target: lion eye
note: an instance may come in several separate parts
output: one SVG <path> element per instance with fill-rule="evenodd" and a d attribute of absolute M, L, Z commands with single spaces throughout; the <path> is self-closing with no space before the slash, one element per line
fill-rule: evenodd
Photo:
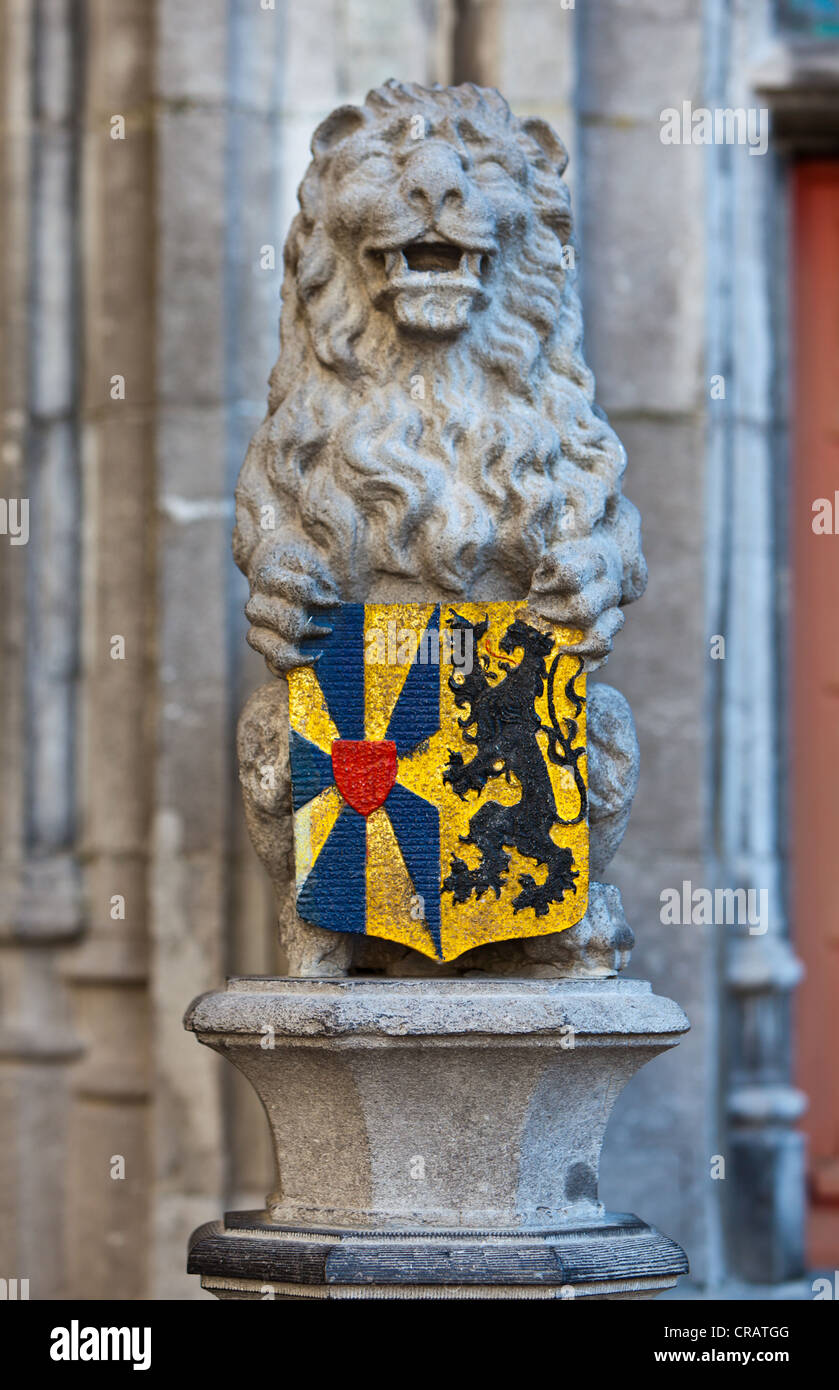
<path fill-rule="evenodd" d="M 497 157 L 489 157 L 479 162 L 479 169 L 491 179 L 502 177 L 518 183 L 523 183 L 526 179 L 526 166 L 512 167 L 501 159 Z"/>
<path fill-rule="evenodd" d="M 390 175 L 392 171 L 392 161 L 387 154 L 377 151 L 372 151 L 359 155 L 342 173 L 342 177 L 355 174 L 363 166 L 365 176 L 371 175 L 381 177 Z"/>

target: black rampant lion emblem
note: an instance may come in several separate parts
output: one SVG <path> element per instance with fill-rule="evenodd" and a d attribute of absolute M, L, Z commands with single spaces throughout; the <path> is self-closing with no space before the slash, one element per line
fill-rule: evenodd
<path fill-rule="evenodd" d="M 561 903 L 567 891 L 576 892 L 577 872 L 571 849 L 556 845 L 550 834 L 555 826 L 576 824 L 587 816 L 587 793 L 579 763 L 585 747 L 572 748 L 585 698 L 576 693 L 575 683 L 584 666 L 582 660 L 564 688 L 576 716 L 561 722 L 556 715 L 553 691 L 560 656 L 557 652 L 548 672 L 546 662 L 554 646 L 552 637 L 518 618 L 506 628 L 499 644 L 504 654 L 523 653 L 518 664 L 501 660 L 497 664 L 505 674 L 501 680 L 483 652 L 468 674 L 457 670 L 448 680 L 458 708 L 466 712 L 458 721 L 465 742 L 475 747 L 475 754 L 469 762 L 452 749 L 442 779 L 464 800 L 470 791 L 481 792 L 489 782 L 503 776 L 509 784 L 514 776 L 521 788 L 520 801 L 510 806 L 494 800 L 484 803 L 470 820 L 469 833 L 459 839 L 481 851 L 481 863 L 474 869 L 455 854 L 443 886 L 459 904 L 493 890 L 497 899 L 505 883 L 513 850 L 545 867 L 548 873 L 540 884 L 529 874 L 519 875 L 519 892 L 511 904 L 515 913 L 531 907 L 538 917 L 546 915 L 552 903 Z M 571 769 L 579 798 L 579 811 L 571 822 L 560 819 L 545 757 L 536 736 L 541 732 L 547 736 L 547 756 L 553 764 Z M 448 625 L 470 633 L 475 655 L 488 628 L 488 619 L 473 624 L 456 613 Z M 546 686 L 550 725 L 543 725 L 535 707 Z"/>

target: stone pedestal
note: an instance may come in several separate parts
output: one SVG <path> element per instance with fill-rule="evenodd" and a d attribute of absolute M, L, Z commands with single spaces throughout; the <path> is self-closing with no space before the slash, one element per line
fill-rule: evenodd
<path fill-rule="evenodd" d="M 614 979 L 382 979 L 353 977 L 327 980 L 239 978 L 193 1002 L 184 1026 L 239 1067 L 256 1089 L 272 1127 L 278 1181 L 262 1212 L 234 1213 L 193 1233 L 188 1267 L 220 1298 L 343 1298 L 647 1298 L 672 1285 L 688 1265 L 680 1247 L 633 1216 L 606 1214 L 597 1196 L 599 1157 L 608 1116 L 623 1086 L 645 1062 L 676 1043 L 689 1024 L 675 1002 L 655 996 L 646 982 Z"/>

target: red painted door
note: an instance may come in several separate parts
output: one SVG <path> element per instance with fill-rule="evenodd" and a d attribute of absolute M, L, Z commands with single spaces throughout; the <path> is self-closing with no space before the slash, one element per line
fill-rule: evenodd
<path fill-rule="evenodd" d="M 793 924 L 796 950 L 807 970 L 797 1004 L 798 1083 L 810 1098 L 804 1127 L 808 1135 L 810 1200 L 809 1259 L 812 1267 L 839 1268 L 839 514 L 839 161 L 802 161 L 793 172 L 794 242 L 793 297 L 794 422 L 792 483 L 789 496 L 793 571 L 792 645 L 793 651 L 791 803 Z"/>

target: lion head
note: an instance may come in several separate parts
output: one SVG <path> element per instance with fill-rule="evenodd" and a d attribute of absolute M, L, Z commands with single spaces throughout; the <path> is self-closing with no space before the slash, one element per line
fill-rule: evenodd
<path fill-rule="evenodd" d="M 569 194 L 560 177 L 568 160 L 564 146 L 543 120 L 517 120 L 499 93 L 470 86 L 428 89 L 391 82 L 369 94 L 364 107 L 339 107 L 316 131 L 312 141 L 313 160 L 299 190 L 300 210 L 287 239 L 285 298 L 289 292 L 306 319 L 314 350 L 322 364 L 351 376 L 364 369 L 382 380 L 390 370 L 382 351 L 409 352 L 411 343 L 472 335 L 483 356 L 504 355 L 504 334 L 521 341 L 524 323 L 542 340 L 555 335 L 564 263 L 573 262 Z M 539 352 L 535 339 L 520 360 L 520 376 L 524 378 Z"/>
<path fill-rule="evenodd" d="M 314 161 L 300 189 L 301 216 L 289 242 L 289 262 L 307 305 L 318 351 L 327 363 L 350 363 L 352 352 L 372 347 L 362 339 L 374 309 L 402 332 L 437 339 L 481 330 L 521 311 L 525 300 L 507 304 L 510 287 L 535 271 L 540 279 L 558 260 L 559 247 L 571 231 L 567 190 L 558 178 L 568 161 L 563 145 L 542 120 L 517 121 L 500 95 L 471 88 L 429 90 L 391 83 L 368 97 L 365 107 L 341 107 L 322 124 L 313 138 Z M 353 302 L 353 321 L 340 326 L 327 300 L 334 297 Z M 544 329 L 553 327 L 543 302 Z M 376 322 L 378 341 L 385 322 Z"/>
<path fill-rule="evenodd" d="M 280 355 L 271 377 L 268 417 L 252 442 L 237 494 L 236 558 L 258 592 L 266 574 L 279 574 L 277 552 L 299 547 L 299 568 L 316 566 L 343 599 L 526 595 L 540 563 L 567 541 L 614 532 L 624 574 L 624 600 L 644 584 L 634 511 L 619 493 L 626 458 L 618 439 L 593 404 L 593 381 L 584 361 L 564 145 L 544 121 L 516 118 L 500 94 L 468 84 L 448 89 L 390 82 L 369 94 L 363 106 L 343 106 L 325 120 L 312 138 L 313 158 L 299 190 L 300 208 L 286 241 Z M 282 535 L 265 534 L 263 517 L 276 510 Z"/>

